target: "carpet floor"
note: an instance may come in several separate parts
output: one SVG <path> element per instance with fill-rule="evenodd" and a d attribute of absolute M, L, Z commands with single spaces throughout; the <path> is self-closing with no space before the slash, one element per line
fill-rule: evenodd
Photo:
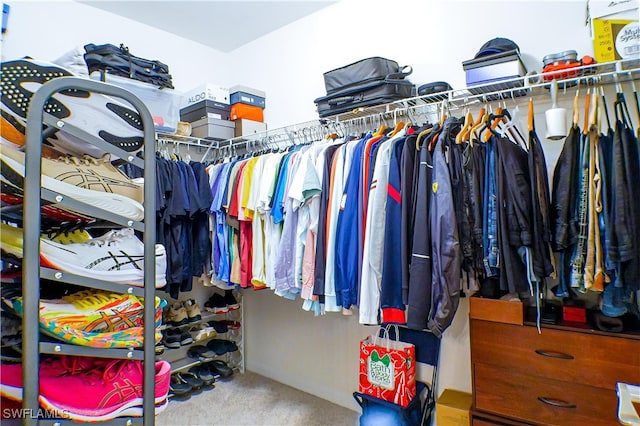
<path fill-rule="evenodd" d="M 244 374 L 236 374 L 231 380 L 216 383 L 214 389 L 204 390 L 183 401 L 171 400 L 167 408 L 156 417 L 156 425 L 163 426 L 211 425 L 224 426 L 249 425 L 300 426 L 322 425 L 333 426 L 357 426 L 360 413 L 351 410 L 251 372 Z"/>

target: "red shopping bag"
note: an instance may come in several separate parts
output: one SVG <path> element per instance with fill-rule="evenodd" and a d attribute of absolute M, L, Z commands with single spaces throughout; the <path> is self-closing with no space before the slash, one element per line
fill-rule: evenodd
<path fill-rule="evenodd" d="M 368 395 L 397 404 L 406 408 L 416 395 L 416 384 L 415 345 L 388 338 L 388 329 L 383 329 L 383 337 L 379 337 L 379 333 L 369 336 L 361 341 L 360 346 L 359 392 Z M 399 336 L 397 329 L 395 336 Z"/>

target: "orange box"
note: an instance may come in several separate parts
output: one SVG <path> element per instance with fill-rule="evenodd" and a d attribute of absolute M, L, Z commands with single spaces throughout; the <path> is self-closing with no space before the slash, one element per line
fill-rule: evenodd
<path fill-rule="evenodd" d="M 507 301 L 485 298 L 473 295 L 470 299 L 470 318 L 489 321 L 512 324 L 519 325 L 523 325 L 524 321 L 524 304 L 521 302 Z"/>
<path fill-rule="evenodd" d="M 264 122 L 264 116 L 263 109 L 257 106 L 240 103 L 235 104 L 231 105 L 230 116 L 230 120 L 246 119 L 259 122 Z"/>

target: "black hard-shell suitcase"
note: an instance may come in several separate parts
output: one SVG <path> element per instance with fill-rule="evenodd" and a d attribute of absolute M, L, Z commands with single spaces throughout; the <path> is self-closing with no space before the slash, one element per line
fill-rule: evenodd
<path fill-rule="evenodd" d="M 406 66 L 400 67 L 396 61 L 380 57 L 371 57 L 353 63 L 324 73 L 324 79 L 327 96 L 331 95 L 350 87 L 361 86 L 370 82 L 393 79 L 394 80 L 399 80 L 411 74 L 412 70 L 410 66 Z"/>
<path fill-rule="evenodd" d="M 376 81 L 344 89 L 315 100 L 319 116 L 322 118 L 350 111 L 356 108 L 372 106 L 386 103 L 415 96 L 415 85 L 409 81 L 400 79 L 387 79 L 389 80 Z"/>

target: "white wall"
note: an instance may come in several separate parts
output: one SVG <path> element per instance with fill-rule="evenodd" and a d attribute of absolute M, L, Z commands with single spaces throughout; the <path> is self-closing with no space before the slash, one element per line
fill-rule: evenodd
<path fill-rule="evenodd" d="M 272 128 L 316 118 L 314 99 L 324 94 L 323 72 L 369 56 L 384 56 L 413 66 L 414 72 L 410 78 L 416 85 L 443 79 L 456 88 L 464 87 L 463 60 L 471 59 L 485 41 L 498 36 L 510 38 L 518 44 L 528 69 L 540 71 L 543 55 L 570 49 L 577 50 L 579 55 L 593 54 L 585 19 L 585 1 L 473 1 L 417 0 L 373 1 L 344 0 L 271 33 L 229 54 L 225 54 L 156 29 L 81 4 L 66 2 L 12 2 L 9 32 L 4 36 L 2 60 L 28 55 L 51 60 L 80 43 L 126 43 L 136 55 L 160 60 L 169 64 L 177 90 L 187 90 L 205 81 L 231 85 L 240 83 L 267 91 L 266 120 Z M 351 394 L 357 387 L 358 342 L 373 329 L 358 325 L 356 318 L 332 314 L 318 318 L 301 310 L 299 301 L 283 300 L 267 290 L 256 292 L 244 291 L 245 310 L 246 368 L 356 410 Z M 471 391 L 469 344 L 468 303 L 463 299 L 453 324 L 443 336 L 439 382 L 440 391 L 447 388 Z M 553 165 L 561 144 L 545 143 L 548 162 Z M 549 103 L 536 103 L 538 130 L 544 135 L 543 112 Z M 563 106 L 571 106 L 570 98 L 562 97 Z M 525 115 L 526 108 L 521 107 L 521 117 Z"/>
<path fill-rule="evenodd" d="M 539 71 L 542 67 L 542 57 L 547 54 L 572 49 L 582 56 L 593 52 L 585 19 L 586 1 L 467 1 L 445 0 L 343 0 L 231 52 L 235 80 L 267 90 L 266 120 L 272 128 L 316 118 L 314 99 L 325 94 L 323 73 L 330 70 L 369 56 L 383 56 L 414 67 L 414 73 L 410 78 L 416 85 L 443 80 L 458 88 L 466 86 L 461 62 L 472 58 L 485 42 L 495 37 L 508 37 L 518 44 L 527 68 Z"/>
<path fill-rule="evenodd" d="M 41 0 L 37 1 L 21 0 L 16 1 L 6 0 L 11 7 L 9 16 L 8 31 L 4 34 L 2 44 L 2 60 L 5 61 L 28 56 L 41 60 L 52 61 L 76 47 L 91 43 L 98 45 L 108 43 L 118 46 L 123 42 L 135 56 L 160 60 L 169 66 L 175 88 L 181 92 L 189 90 L 204 81 L 225 82 L 229 80 L 231 73 L 227 55 L 222 52 L 177 36 L 157 28 L 142 24 L 87 5 L 69 1 Z M 167 19 L 179 19 L 179 17 L 167 17 Z"/>

